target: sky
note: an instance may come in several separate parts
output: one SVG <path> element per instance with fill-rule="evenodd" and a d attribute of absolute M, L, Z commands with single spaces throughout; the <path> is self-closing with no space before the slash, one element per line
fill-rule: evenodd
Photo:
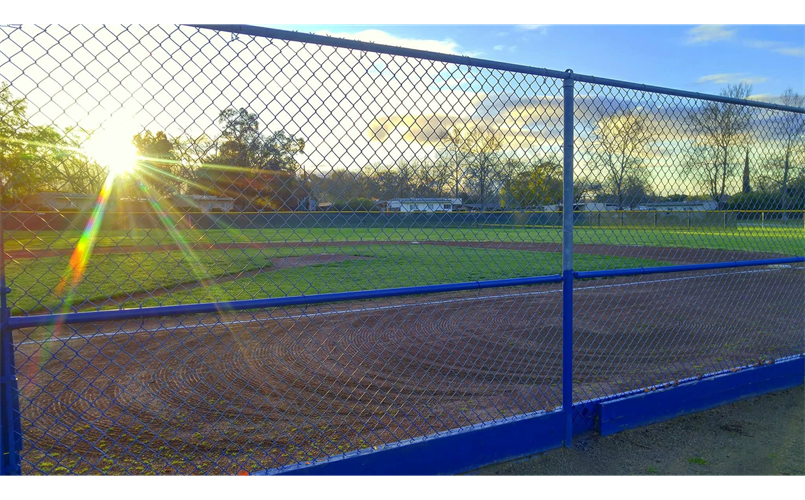
<path fill-rule="evenodd" d="M 247 37 L 184 26 L 26 27 L 0 27 L 0 52 L 10 57 L 0 61 L 0 79 L 10 82 L 13 96 L 25 96 L 30 120 L 37 125 L 55 125 L 60 131 L 77 125 L 91 132 L 115 123 L 130 136 L 145 129 L 200 142 L 221 135 L 220 111 L 234 106 L 257 114 L 264 133 L 283 131 L 306 142 L 297 159 L 306 170 L 325 173 L 334 168 L 356 169 L 443 154 L 452 134 L 464 136 L 492 131 L 499 139 L 506 154 L 528 161 L 555 161 L 562 149 L 562 80 L 552 78 L 260 37 Z M 756 98 L 771 100 L 788 88 L 805 94 L 805 27 L 651 26 L 281 26 L 277 27 L 543 67 L 714 94 L 730 83 L 752 83 Z M 680 153 L 696 134 L 687 116 L 705 101 L 578 84 L 575 98 L 577 163 L 582 169 L 597 139 L 595 129 L 623 111 L 635 110 L 649 121 L 657 136 L 648 161 L 660 170 L 681 167 Z M 754 133 L 769 136 L 781 113 L 753 108 Z M 753 155 L 770 155 L 769 144 L 759 142 Z"/>
<path fill-rule="evenodd" d="M 570 68 L 579 73 L 708 93 L 717 93 L 727 84 L 744 82 L 752 84 L 754 93 L 764 100 L 781 93 L 790 87 L 801 94 L 805 92 L 805 26 L 787 25 L 724 26 L 718 25 L 685 26 L 681 25 L 362 25 L 272 25 L 273 28 L 330 34 L 367 41 L 412 47 L 559 70 Z"/>

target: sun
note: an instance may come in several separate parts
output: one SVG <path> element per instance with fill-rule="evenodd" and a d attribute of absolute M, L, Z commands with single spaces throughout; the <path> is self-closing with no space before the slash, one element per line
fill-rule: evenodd
<path fill-rule="evenodd" d="M 83 148 L 87 156 L 95 160 L 99 164 L 108 168 L 111 176 L 118 177 L 133 172 L 136 167 L 138 156 L 137 150 L 131 140 L 136 133 L 137 128 L 134 122 L 120 118 L 116 118 L 105 123 L 103 127 L 95 132 Z"/>

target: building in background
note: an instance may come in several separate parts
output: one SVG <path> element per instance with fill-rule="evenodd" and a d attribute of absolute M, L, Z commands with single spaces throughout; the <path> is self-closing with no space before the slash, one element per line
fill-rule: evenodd
<path fill-rule="evenodd" d="M 35 192 L 23 198 L 22 207 L 31 210 L 73 211 L 91 210 L 97 198 L 97 195 L 63 192 Z"/>
<path fill-rule="evenodd" d="M 175 197 L 173 201 L 174 208 L 181 210 L 194 211 L 199 211 L 204 213 L 215 212 L 226 212 L 234 210 L 235 206 L 235 199 L 228 197 L 222 197 L 211 195 L 205 195 L 196 194 Z"/>
<path fill-rule="evenodd" d="M 405 213 L 410 212 L 452 212 L 461 208 L 462 204 L 462 200 L 457 198 L 397 198 L 386 201 L 382 201 L 377 203 L 378 208 L 383 211 L 394 212 L 401 212 Z"/>

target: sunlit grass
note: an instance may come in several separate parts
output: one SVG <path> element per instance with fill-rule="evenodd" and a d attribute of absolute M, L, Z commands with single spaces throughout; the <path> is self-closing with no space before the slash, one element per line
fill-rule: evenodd
<path fill-rule="evenodd" d="M 557 228 L 456 227 L 451 228 L 299 228 L 228 229 L 176 229 L 188 246 L 224 244 L 321 242 L 337 244 L 348 241 L 374 242 L 397 241 L 477 241 L 527 243 L 561 243 L 561 231 Z M 715 249 L 805 255 L 805 230 L 801 227 L 784 228 L 776 227 L 739 226 L 731 228 L 622 228 L 575 228 L 575 243 L 582 244 L 630 245 Z M 81 235 L 80 231 L 57 231 L 48 230 L 39 232 L 19 231 L 6 231 L 6 252 L 24 250 L 62 250 L 74 247 Z M 135 229 L 127 231 L 122 230 L 100 231 L 96 238 L 95 248 L 124 247 L 150 247 L 175 244 L 174 237 L 165 229 Z"/>
<path fill-rule="evenodd" d="M 309 294 L 533 276 L 560 273 L 562 255 L 555 253 L 418 245 L 369 245 L 349 247 L 289 248 L 263 250 L 251 249 L 213 250 L 200 254 L 198 262 L 181 251 L 121 254 L 95 254 L 88 265 L 85 279 L 74 291 L 73 305 L 80 310 L 107 308 L 149 306 Z M 67 257 L 19 260 L 10 264 L 7 271 L 12 289 L 11 300 L 15 312 L 46 312 L 59 306 L 61 299 L 53 289 L 59 278 L 53 269 L 59 269 Z M 333 254 L 350 254 L 363 259 L 283 269 L 272 269 L 271 259 L 286 256 Z M 652 260 L 603 256 L 579 255 L 575 261 L 580 270 L 618 268 L 661 264 Z M 205 278 L 214 278 L 262 269 L 266 272 L 218 284 L 197 287 L 198 277 L 192 266 L 199 264 L 205 268 Z M 127 300 L 135 292 L 153 296 Z M 110 298 L 116 302 L 103 304 Z"/>
<path fill-rule="evenodd" d="M 273 270 L 254 276 L 179 293 L 171 296 L 144 300 L 143 306 L 232 300 L 365 290 L 547 275 L 561 273 L 561 253 L 540 253 L 512 250 L 479 249 L 422 245 L 379 245 L 363 247 L 350 253 L 371 258 L 312 266 Z M 581 270 L 626 268 L 642 266 L 663 265 L 658 260 L 588 255 L 579 255 L 576 261 L 577 269 Z"/>

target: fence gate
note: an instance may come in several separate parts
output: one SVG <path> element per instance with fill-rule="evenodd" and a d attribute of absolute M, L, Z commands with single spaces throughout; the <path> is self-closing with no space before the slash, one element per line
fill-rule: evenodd
<path fill-rule="evenodd" d="M 262 28 L 222 26 L 0 27 L 0 277 L 1 319 L 0 464 L 6 474 L 450 473 L 570 444 L 574 433 L 596 430 L 604 434 L 752 394 L 802 384 L 805 346 L 804 111 L 797 102 L 787 106 L 638 85 L 583 75 Z"/>

